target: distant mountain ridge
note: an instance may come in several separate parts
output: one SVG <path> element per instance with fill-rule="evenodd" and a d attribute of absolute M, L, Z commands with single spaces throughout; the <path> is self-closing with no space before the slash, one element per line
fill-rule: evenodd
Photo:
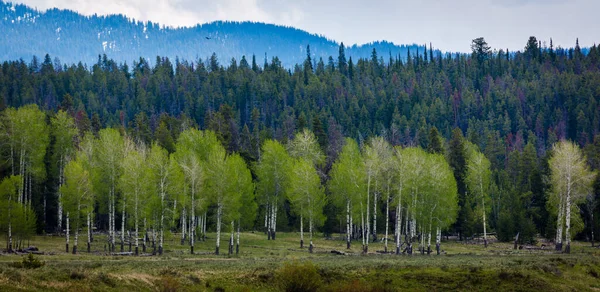
<path fill-rule="evenodd" d="M 96 62 L 101 53 L 117 61 L 130 63 L 143 57 L 152 62 L 158 56 L 183 59 L 190 61 L 205 60 L 214 52 L 222 64 L 228 65 L 232 57 L 239 61 L 244 54 L 249 62 L 254 54 L 258 64 L 262 65 L 266 56 L 269 60 L 276 55 L 284 66 L 289 68 L 304 61 L 306 57 L 306 46 L 310 45 L 312 59 L 316 62 L 321 57 L 326 64 L 330 55 L 337 61 L 339 43 L 320 35 L 314 34 L 295 28 L 255 22 L 234 22 L 220 21 L 188 27 L 178 28 L 164 27 L 156 23 L 136 21 L 123 15 L 94 16 L 85 16 L 70 10 L 50 9 L 43 12 L 24 5 L 0 1 L 0 52 L 0 61 L 21 59 L 28 61 L 34 56 L 43 57 L 46 53 L 66 64 L 81 62 L 91 64 Z M 423 53 L 423 46 L 411 45 L 396 45 L 390 42 L 381 41 L 357 46 L 346 47 L 346 58 L 370 58 L 373 47 L 387 62 L 388 56 L 405 58 L 409 49 L 413 55 L 419 50 Z"/>

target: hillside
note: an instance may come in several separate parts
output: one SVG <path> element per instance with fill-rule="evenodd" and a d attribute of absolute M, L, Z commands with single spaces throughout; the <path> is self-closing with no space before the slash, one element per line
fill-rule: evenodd
<path fill-rule="evenodd" d="M 123 15 L 97 16 L 85 16 L 69 10 L 52 9 L 45 11 L 38 11 L 28 6 L 0 1 L 0 30 L 4 32 L 0 36 L 0 60 L 12 60 L 22 58 L 29 62 L 33 56 L 43 57 L 46 53 L 66 64 L 81 62 L 91 64 L 96 62 L 99 54 L 104 54 L 118 62 L 131 62 L 143 56 L 153 63 L 157 56 L 190 60 L 206 59 L 214 52 L 223 63 L 229 63 L 232 57 L 239 60 L 244 54 L 249 60 L 253 54 L 259 64 L 264 63 L 265 53 L 269 61 L 274 55 L 280 59 L 283 66 L 289 68 L 298 63 L 302 63 L 306 56 L 306 46 L 310 44 L 312 57 L 316 61 L 322 57 L 326 63 L 329 56 L 337 56 L 340 44 L 325 37 L 294 28 L 254 22 L 215 22 L 197 25 L 193 27 L 175 28 L 165 27 L 157 23 L 136 21 Z M 370 57 L 373 48 L 387 56 L 405 56 L 409 47 L 416 53 L 417 45 L 399 46 L 385 41 L 355 46 L 347 47 L 346 54 L 354 59 Z"/>

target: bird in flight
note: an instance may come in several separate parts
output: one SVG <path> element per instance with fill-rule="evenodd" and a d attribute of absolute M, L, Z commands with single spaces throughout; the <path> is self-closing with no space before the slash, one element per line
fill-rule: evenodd
<path fill-rule="evenodd" d="M 207 36 L 206 35 L 205 39 L 210 40 L 211 38 Z"/>

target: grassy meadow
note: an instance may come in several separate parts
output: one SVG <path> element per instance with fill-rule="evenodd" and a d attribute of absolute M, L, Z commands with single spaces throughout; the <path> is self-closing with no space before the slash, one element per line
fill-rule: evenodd
<path fill-rule="evenodd" d="M 104 251 L 106 236 L 95 235 L 91 253 L 86 252 L 85 237 L 80 238 L 79 254 L 75 255 L 65 252 L 64 237 L 50 236 L 36 236 L 29 243 L 37 247 L 45 254 L 34 256 L 46 264 L 34 270 L 16 267 L 14 262 L 21 262 L 24 255 L 0 254 L 0 291 L 283 291 L 395 291 L 400 290 L 423 291 L 457 290 L 530 291 L 600 291 L 600 249 L 590 247 L 589 243 L 574 242 L 571 254 L 561 254 L 548 250 L 513 250 L 511 244 L 494 242 L 486 249 L 480 244 L 468 244 L 451 241 L 442 242 L 443 255 L 394 255 L 377 253 L 384 250 L 382 242 L 370 243 L 369 255 L 360 255 L 360 241 L 353 242 L 352 250 L 346 250 L 344 241 L 316 238 L 314 254 L 308 253 L 308 238 L 305 238 L 305 248 L 299 248 L 299 233 L 278 233 L 276 241 L 268 241 L 265 234 L 248 232 L 241 235 L 240 255 L 227 256 L 228 234 L 221 237 L 221 255 L 214 255 L 215 234 L 208 234 L 206 241 L 196 243 L 196 254 L 190 255 L 188 245 L 181 245 L 179 234 L 167 234 L 164 256 L 115 256 Z M 347 255 L 333 254 L 331 250 L 346 251 Z M 117 252 L 121 248 L 117 240 Z M 388 246 L 393 250 L 393 241 Z"/>

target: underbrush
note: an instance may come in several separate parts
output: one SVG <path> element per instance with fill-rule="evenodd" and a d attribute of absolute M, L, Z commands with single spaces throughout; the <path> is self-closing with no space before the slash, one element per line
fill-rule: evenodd
<path fill-rule="evenodd" d="M 26 256 L 23 257 L 22 261 L 18 262 L 14 262 L 8 265 L 15 268 L 28 269 L 36 269 L 44 266 L 45 262 L 34 256 L 31 253 Z"/>

